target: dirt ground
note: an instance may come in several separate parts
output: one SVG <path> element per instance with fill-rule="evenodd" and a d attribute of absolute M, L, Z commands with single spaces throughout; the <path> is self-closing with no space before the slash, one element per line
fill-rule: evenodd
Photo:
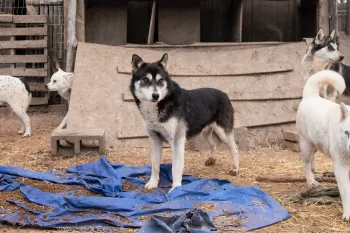
<path fill-rule="evenodd" d="M 193 176 L 226 179 L 233 183 L 245 186 L 250 185 L 257 185 L 277 200 L 293 215 L 287 220 L 269 227 L 254 231 L 257 232 L 350 232 L 350 223 L 346 223 L 341 220 L 342 214 L 341 202 L 329 205 L 306 205 L 302 203 L 294 203 L 282 197 L 285 195 L 298 192 L 304 187 L 304 183 L 267 183 L 254 181 L 258 175 L 285 175 L 293 177 L 302 176 L 302 165 L 299 159 L 300 154 L 274 147 L 241 152 L 241 174 L 237 177 L 232 177 L 228 175 L 231 159 L 227 152 L 219 152 L 217 164 L 212 167 L 205 167 L 204 162 L 207 157 L 207 152 L 186 151 L 185 164 L 185 173 Z M 95 152 L 85 152 L 81 155 L 71 156 L 67 155 L 51 156 L 50 151 L 50 134 L 64 116 L 59 114 L 31 114 L 33 132 L 33 136 L 29 138 L 21 138 L 17 133 L 18 123 L 14 116 L 10 115 L 0 115 L 0 160 L 2 165 L 19 166 L 36 171 L 63 170 L 76 164 L 87 163 L 97 160 L 100 156 Z M 130 165 L 145 165 L 150 163 L 149 149 L 111 149 L 105 156 L 112 162 Z M 16 232 L 23 233 L 64 233 L 73 231 L 66 231 L 35 229 L 24 229 L 12 226 L 2 225 L 0 232 L 12 233 Z M 331 162 L 319 154 L 317 160 L 317 168 L 319 172 L 331 171 Z M 164 153 L 162 163 L 171 163 L 171 152 L 168 148 Z M 136 232 L 137 230 L 123 229 L 116 229 L 116 232 Z M 0 192 L 0 201 L 4 199 L 4 192 Z M 336 184 L 323 184 L 329 188 Z"/>

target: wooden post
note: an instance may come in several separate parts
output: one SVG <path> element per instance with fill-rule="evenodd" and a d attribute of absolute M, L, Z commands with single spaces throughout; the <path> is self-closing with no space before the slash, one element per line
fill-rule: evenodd
<path fill-rule="evenodd" d="M 345 30 L 347 35 L 350 35 L 350 0 L 348 0 L 347 3 L 347 10 L 346 19 L 346 23 Z"/>
<path fill-rule="evenodd" d="M 156 0 L 153 0 L 152 10 L 150 22 L 148 37 L 148 44 L 150 44 L 154 43 L 154 37 L 155 25 L 156 9 Z"/>
<path fill-rule="evenodd" d="M 67 52 L 66 71 L 69 72 L 73 72 L 74 59 L 75 55 L 75 49 L 77 45 L 76 32 L 76 20 L 77 4 L 77 0 L 70 0 L 68 7 L 68 21 L 67 42 Z"/>
<path fill-rule="evenodd" d="M 330 32 L 334 29 L 336 29 L 336 34 L 338 34 L 337 19 L 337 0 L 328 0 L 328 5 L 329 23 L 329 32 Z"/>
<path fill-rule="evenodd" d="M 322 28 L 326 36 L 327 35 L 330 33 L 329 30 L 329 23 L 328 6 L 328 0 L 318 0 L 318 6 L 317 10 L 318 14 L 317 15 L 318 19 L 317 20 L 318 24 L 318 28 Z"/>

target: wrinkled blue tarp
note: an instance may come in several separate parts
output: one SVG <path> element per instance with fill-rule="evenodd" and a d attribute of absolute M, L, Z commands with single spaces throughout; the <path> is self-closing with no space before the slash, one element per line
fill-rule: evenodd
<path fill-rule="evenodd" d="M 278 202 L 274 200 L 258 187 L 238 187 L 225 180 L 196 178 L 191 176 L 183 176 L 183 186 L 168 194 L 168 190 L 171 185 L 171 165 L 161 165 L 160 188 L 151 192 L 144 192 L 143 187 L 148 180 L 145 176 L 150 176 L 151 166 L 125 166 L 121 164 L 111 164 L 105 157 L 101 157 L 99 161 L 69 168 L 67 173 L 50 172 L 46 173 L 34 172 L 17 167 L 10 167 L 0 166 L 0 191 L 11 191 L 20 189 L 26 199 L 37 204 L 53 207 L 49 210 L 32 210 L 23 203 L 9 199 L 7 201 L 27 211 L 29 215 L 24 217 L 17 212 L 8 214 L 0 213 L 0 222 L 30 226 L 61 228 L 72 228 L 87 227 L 93 229 L 101 229 L 114 226 L 125 227 L 141 227 L 145 222 L 145 214 L 150 216 L 154 214 L 168 216 L 172 214 L 178 214 L 192 208 L 198 207 L 198 204 L 208 204 L 215 205 L 215 211 L 208 211 L 209 217 L 219 217 L 212 220 L 216 227 L 226 226 L 225 229 L 238 230 L 244 229 L 249 230 L 256 229 L 276 223 L 289 217 L 288 213 Z M 73 192 L 60 194 L 54 193 L 49 193 L 12 180 L 21 177 L 70 185 L 81 185 L 96 193 L 104 195 L 104 197 L 88 196 L 81 197 L 75 196 Z M 125 181 L 137 188 L 128 191 L 122 190 L 122 185 Z"/>

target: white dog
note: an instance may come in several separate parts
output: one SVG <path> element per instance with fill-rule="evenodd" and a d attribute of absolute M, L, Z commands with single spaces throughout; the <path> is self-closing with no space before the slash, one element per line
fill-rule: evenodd
<path fill-rule="evenodd" d="M 68 105 L 69 105 L 70 95 L 74 77 L 74 73 L 67 72 L 63 71 L 56 63 L 56 68 L 57 70 L 52 76 L 49 83 L 45 87 L 50 91 L 57 91 L 61 97 L 68 101 Z M 62 129 L 66 127 L 67 123 L 67 113 L 66 115 L 61 123 L 57 128 L 58 129 Z"/>
<path fill-rule="evenodd" d="M 332 85 L 341 95 L 345 89 L 345 83 L 343 77 L 339 74 L 333 71 L 325 70 L 314 74 L 307 80 L 303 93 L 303 97 L 297 112 L 296 120 L 300 141 L 300 145 L 303 163 L 304 174 L 306 178 L 308 189 L 317 188 L 319 184 L 315 179 L 312 171 L 314 168 L 314 155 L 317 149 L 332 159 L 334 171 L 342 200 L 343 210 L 343 219 L 350 222 L 350 179 L 349 175 L 350 167 L 350 111 L 349 107 L 342 103 L 340 105 L 329 100 L 319 97 L 319 91 L 325 85 Z"/>
<path fill-rule="evenodd" d="M 20 129 L 18 132 L 19 134 L 23 134 L 23 137 L 27 137 L 31 136 L 31 130 L 30 119 L 26 112 L 31 100 L 32 95 L 30 91 L 29 85 L 21 79 L 9 76 L 0 75 L 0 105 L 6 104 L 18 117 L 20 121 Z"/>

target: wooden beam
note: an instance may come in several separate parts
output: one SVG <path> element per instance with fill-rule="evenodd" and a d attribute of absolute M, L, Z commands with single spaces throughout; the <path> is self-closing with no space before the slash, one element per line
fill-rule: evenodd
<path fill-rule="evenodd" d="M 18 49 L 28 49 L 46 48 L 47 46 L 47 41 L 43 40 L 25 40 L 21 41 L 17 40 L 19 41 L 0 41 L 0 49 L 9 49 L 13 48 Z"/>
<path fill-rule="evenodd" d="M 3 14 L 5 15 L 0 15 L 0 23 L 11 23 L 12 21 L 12 15 Z"/>
<path fill-rule="evenodd" d="M 1 69 L 0 70 L 0 75 L 10 75 L 20 77 L 46 77 L 47 75 L 47 70 L 43 69 L 39 69 L 23 68 L 3 68 Z"/>
<path fill-rule="evenodd" d="M 336 34 L 338 34 L 337 21 L 337 1 L 335 0 L 328 0 L 328 5 L 329 23 L 329 32 L 330 32 L 334 29 L 336 29 Z"/>
<path fill-rule="evenodd" d="M 47 21 L 47 16 L 43 15 L 21 15 L 19 16 L 13 16 L 13 23 L 46 23 Z"/>
<path fill-rule="evenodd" d="M 29 83 L 30 90 L 33 91 L 42 91 L 46 92 L 48 91 L 45 85 L 47 84 L 44 83 Z"/>
<path fill-rule="evenodd" d="M 42 36 L 47 35 L 47 29 L 48 28 L 44 27 L 36 28 L 0 28 L 0 35 L 3 36 Z"/>
<path fill-rule="evenodd" d="M 75 55 L 75 49 L 77 45 L 76 32 L 76 20 L 77 4 L 77 0 L 70 0 L 68 8 L 68 30 L 67 35 L 68 39 L 67 44 L 67 52 L 66 71 L 69 72 L 73 72 L 74 59 Z"/>
<path fill-rule="evenodd" d="M 47 61 L 47 56 L 43 55 L 0 55 L 0 63 L 10 64 L 13 63 L 46 63 Z"/>
<path fill-rule="evenodd" d="M 318 18 L 317 22 L 318 28 L 322 28 L 326 36 L 327 35 L 330 33 L 329 30 L 329 23 L 328 6 L 328 0 L 318 0 L 318 5 L 317 10 L 318 14 L 317 15 Z"/>
<path fill-rule="evenodd" d="M 346 22 L 345 31 L 347 35 L 350 35 L 350 0 L 348 0 L 347 3 L 347 7 Z"/>
<path fill-rule="evenodd" d="M 61 5 L 63 2 L 63 0 L 26 0 L 26 4 L 29 5 Z"/>
<path fill-rule="evenodd" d="M 155 25 L 156 10 L 156 6 L 157 0 L 153 0 L 152 10 L 150 22 L 148 37 L 148 45 L 153 44 L 154 42 Z"/>
<path fill-rule="evenodd" d="M 31 104 L 29 105 L 47 105 L 48 103 L 48 99 L 43 97 L 42 98 L 38 97 L 32 97 Z"/>

